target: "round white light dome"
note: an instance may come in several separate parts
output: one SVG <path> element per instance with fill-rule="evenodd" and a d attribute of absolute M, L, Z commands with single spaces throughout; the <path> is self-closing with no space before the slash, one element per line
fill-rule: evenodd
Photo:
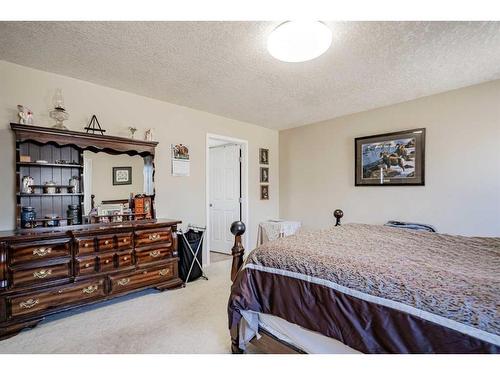
<path fill-rule="evenodd" d="M 324 23 L 317 21 L 289 21 L 281 24 L 269 35 L 267 47 L 271 55 L 279 60 L 287 62 L 301 62 L 314 59 L 327 51 L 331 44 L 332 40 L 332 32 Z"/>

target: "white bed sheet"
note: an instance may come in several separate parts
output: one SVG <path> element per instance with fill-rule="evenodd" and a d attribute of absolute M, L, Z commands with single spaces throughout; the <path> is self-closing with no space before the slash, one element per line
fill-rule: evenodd
<path fill-rule="evenodd" d="M 360 352 L 344 344 L 337 340 L 309 330 L 278 317 L 268 314 L 259 313 L 252 311 L 241 311 L 243 318 L 240 327 L 240 346 L 243 350 L 253 337 L 259 338 L 258 327 L 262 328 L 281 340 L 286 342 L 310 354 L 360 354 Z"/>

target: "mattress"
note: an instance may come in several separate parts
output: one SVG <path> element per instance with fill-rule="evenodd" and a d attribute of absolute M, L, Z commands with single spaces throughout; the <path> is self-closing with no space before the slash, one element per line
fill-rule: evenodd
<path fill-rule="evenodd" d="M 251 252 L 233 285 L 228 308 L 230 328 L 239 323 L 246 311 L 272 315 L 311 331 L 336 340 L 360 352 L 369 353 L 500 353 L 500 321 L 498 317 L 500 293 L 500 238 L 471 238 L 360 224 L 351 224 L 326 230 L 299 234 L 268 243 Z M 240 346 L 243 350 L 248 338 L 240 338 Z"/>

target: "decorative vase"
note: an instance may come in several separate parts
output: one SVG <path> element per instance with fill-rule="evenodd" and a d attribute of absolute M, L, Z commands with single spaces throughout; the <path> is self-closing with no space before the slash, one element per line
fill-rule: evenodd
<path fill-rule="evenodd" d="M 80 212 L 79 205 L 77 204 L 71 204 L 69 205 L 68 206 L 67 213 L 67 217 L 68 225 L 76 225 L 81 224 L 80 221 Z"/>
<path fill-rule="evenodd" d="M 72 176 L 69 180 L 69 185 L 68 192 L 71 193 L 79 193 L 79 177 L 77 176 Z"/>
<path fill-rule="evenodd" d="M 21 218 L 21 227 L 24 228 L 33 228 L 37 225 L 35 225 L 36 213 L 35 209 L 33 207 L 25 206 L 27 207 L 22 207 Z"/>

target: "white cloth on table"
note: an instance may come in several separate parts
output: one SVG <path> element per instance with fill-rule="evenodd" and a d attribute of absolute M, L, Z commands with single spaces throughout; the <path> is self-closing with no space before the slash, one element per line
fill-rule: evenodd
<path fill-rule="evenodd" d="M 269 220 L 260 223 L 258 230 L 258 240 L 257 245 L 260 245 L 266 242 L 275 240 L 279 238 L 295 234 L 301 226 L 301 222 L 296 221 L 274 220 Z"/>

